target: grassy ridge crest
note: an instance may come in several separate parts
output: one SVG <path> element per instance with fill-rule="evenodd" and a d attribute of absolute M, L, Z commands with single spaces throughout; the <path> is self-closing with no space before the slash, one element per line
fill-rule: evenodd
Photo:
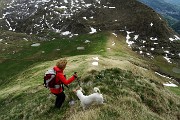
<path fill-rule="evenodd" d="M 7 59 L 0 64 L 0 69 L 2 72 L 0 78 L 0 104 L 1 108 L 0 115 L 0 119 L 5 120 L 14 119 L 12 120 L 27 119 L 31 119 L 42 120 L 46 119 L 61 120 L 93 120 L 95 119 L 99 120 L 120 119 L 130 120 L 128 119 L 143 120 L 150 120 L 154 119 L 159 120 L 178 120 L 180 116 L 178 112 L 180 108 L 180 104 L 179 101 L 180 97 L 172 92 L 162 85 L 163 82 L 168 81 L 168 79 L 155 75 L 151 69 L 146 69 L 142 67 L 148 68 L 149 62 L 142 59 L 136 54 L 126 47 L 125 39 L 121 35 L 119 41 L 113 37 L 106 33 L 99 33 L 92 35 L 84 35 L 69 39 L 65 39 L 57 38 L 52 41 L 43 41 L 39 47 L 33 48 L 30 43 L 16 54 L 10 55 L 10 59 Z M 105 104 L 101 106 L 95 105 L 84 111 L 81 109 L 79 101 L 72 90 L 78 86 L 77 80 L 70 85 L 70 89 L 65 89 L 66 95 L 66 100 L 61 109 L 56 109 L 53 107 L 55 98 L 48 90 L 42 86 L 44 72 L 48 69 L 54 66 L 58 58 L 65 56 L 68 60 L 67 68 L 65 70 L 67 77 L 70 77 L 74 71 L 77 71 L 79 76 L 81 76 L 81 84 L 86 94 L 92 93 L 93 87 L 98 86 L 105 98 Z M 93 66 L 92 63 L 97 56 L 99 59 L 98 66 Z M 75 48 L 84 46 L 86 50 L 79 51 Z M 76 105 L 70 106 L 69 101 L 73 99 Z M 116 46 L 112 46 L 112 41 L 116 42 Z M 172 91 L 179 92 L 179 87 Z M 44 50 L 47 55 L 40 53 Z M 85 43 L 86 39 L 90 41 L 90 43 Z M 61 48 L 59 52 L 55 50 Z M 3 57 L 6 58 L 5 53 Z"/>

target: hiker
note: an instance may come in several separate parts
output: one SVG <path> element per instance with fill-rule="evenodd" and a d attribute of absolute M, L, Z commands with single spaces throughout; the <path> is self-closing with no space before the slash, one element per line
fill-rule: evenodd
<path fill-rule="evenodd" d="M 66 67 L 67 61 L 66 59 L 61 59 L 56 63 L 56 67 L 55 65 L 54 69 L 56 72 L 56 79 L 55 77 L 56 84 L 59 84 L 54 86 L 56 87 L 54 88 L 50 88 L 51 93 L 55 95 L 56 97 L 55 106 L 56 108 L 60 108 L 62 105 L 65 99 L 64 89 L 63 84 L 66 85 L 70 84 L 72 82 L 77 78 L 77 74 L 75 73 L 68 79 L 67 80 L 64 74 L 63 75 L 63 71 Z"/>

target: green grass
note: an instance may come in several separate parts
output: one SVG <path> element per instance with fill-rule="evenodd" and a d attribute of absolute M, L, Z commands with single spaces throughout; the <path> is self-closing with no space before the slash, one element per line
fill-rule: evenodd
<path fill-rule="evenodd" d="M 169 90 L 173 92 L 179 96 L 180 96 L 180 87 L 167 87 Z"/>
<path fill-rule="evenodd" d="M 72 38 L 65 38 L 67 39 L 61 38 L 57 39 L 48 41 L 38 41 L 41 45 L 38 47 L 31 47 L 30 45 L 25 48 L 17 53 L 16 54 L 12 54 L 8 55 L 11 56 L 12 59 L 23 59 L 38 60 L 36 59 L 43 60 L 53 60 L 63 56 L 72 56 L 84 54 L 88 54 L 90 53 L 94 54 L 98 53 L 102 53 L 102 51 L 105 51 L 103 47 L 104 47 L 105 44 L 107 39 L 104 33 L 98 33 L 100 34 L 90 35 L 83 35 L 78 37 Z M 85 47 L 85 50 L 77 50 L 77 47 Z M 92 42 L 88 43 L 84 43 L 86 40 L 90 40 Z M 44 53 L 41 52 L 44 51 Z M 5 54 L 4 56 L 6 57 Z M 60 50 L 57 50 L 58 49 Z"/>
<path fill-rule="evenodd" d="M 35 64 L 45 61 L 53 60 L 58 59 L 62 57 L 66 57 L 71 56 L 89 54 L 102 54 L 105 50 L 104 45 L 105 47 L 106 41 L 107 39 L 105 34 L 103 33 L 97 33 L 99 34 L 91 35 L 84 35 L 73 38 L 67 39 L 57 39 L 49 41 L 38 41 L 42 44 L 41 45 L 37 47 L 33 47 L 29 46 L 32 45 L 29 43 L 25 45 L 24 46 L 21 50 L 14 54 L 6 54 L 8 51 L 5 53 L 1 55 L 2 59 L 8 59 L 0 63 L 0 69 L 1 73 L 0 80 L 0 87 L 1 85 L 3 86 L 8 83 L 12 81 L 16 77 L 18 73 L 23 71 L 31 67 Z M 77 50 L 77 47 L 85 47 L 85 50 Z M 92 41 L 89 43 L 84 43 L 85 41 L 86 40 Z M 46 53 L 42 53 L 43 50 Z M 8 49 L 12 50 L 11 48 Z M 3 80 L 6 79 L 6 81 Z M 61 50 L 56 50 L 59 49 Z"/>
<path fill-rule="evenodd" d="M 51 41 L 37 41 L 42 44 L 38 47 L 31 47 L 31 42 L 27 43 L 24 47 L 15 54 L 7 56 L 5 54 L 1 55 L 6 59 L 0 64 L 1 77 L 0 75 L 0 104 L 1 108 L 0 115 L 0 119 L 5 120 L 18 120 L 22 119 L 29 120 L 44 120 L 48 119 L 57 120 L 96 120 L 107 120 L 114 119 L 131 120 L 129 119 L 138 120 L 178 120 L 179 114 L 178 112 L 180 108 L 179 96 L 172 92 L 179 93 L 179 89 L 170 89 L 170 91 L 159 82 L 153 79 L 148 79 L 143 76 L 134 75 L 133 72 L 124 70 L 118 68 L 106 69 L 98 71 L 94 68 L 90 72 L 84 73 L 86 71 L 90 57 L 84 57 L 87 55 L 102 55 L 104 59 L 106 57 L 106 51 L 107 33 L 98 33 L 93 35 L 84 35 L 73 38 L 67 38 L 65 39 L 57 38 Z M 55 64 L 55 60 L 61 57 L 69 57 L 69 62 L 73 68 L 69 69 L 66 74 L 67 76 L 71 75 L 73 70 L 79 70 L 79 73 L 85 75 L 80 80 L 86 95 L 92 93 L 93 87 L 98 86 L 103 94 L 105 100 L 105 104 L 100 106 L 96 105 L 92 106 L 85 111 L 79 106 L 80 102 L 72 90 L 78 86 L 78 82 L 74 81 L 70 86 L 70 89 L 65 88 L 66 100 L 61 109 L 55 109 L 54 106 L 55 97 L 47 89 L 42 86 L 44 72 L 51 66 Z M 74 99 L 76 104 L 73 106 L 69 106 L 68 102 L 72 99 Z M 80 46 L 85 47 L 85 50 L 79 51 L 75 49 Z M 84 44 L 85 39 L 91 41 L 90 43 Z M 123 59 L 130 59 L 123 56 Z M 55 49 L 61 49 L 58 51 Z M 46 53 L 42 53 L 43 50 Z"/>
<path fill-rule="evenodd" d="M 15 81 L 19 83 L 20 88 L 13 88 L 17 85 L 7 87 L 15 90 L 6 94 L 4 90 L 0 92 L 0 105 L 2 109 L 0 113 L 0 119 L 4 120 L 14 119 L 12 120 L 27 119 L 36 119 L 40 120 L 47 119 L 61 120 L 66 119 L 70 119 L 74 116 L 85 120 L 87 116 L 91 116 L 96 115 L 96 120 L 122 119 L 147 120 L 153 120 L 151 119 L 160 120 L 167 120 L 172 119 L 176 120 L 178 116 L 178 111 L 180 108 L 179 97 L 178 97 L 167 91 L 167 89 L 158 84 L 150 82 L 150 80 L 138 76 L 134 76 L 131 71 L 125 71 L 117 68 L 111 69 L 107 69 L 99 72 L 95 71 L 89 74 L 85 77 L 81 79 L 81 83 L 84 90 L 85 90 L 85 94 L 91 94 L 93 86 L 98 86 L 103 94 L 106 104 L 101 106 L 93 106 L 89 108 L 83 112 L 81 107 L 79 107 L 79 101 L 78 99 L 71 90 L 78 85 L 76 81 L 71 85 L 69 90 L 66 87 L 66 100 L 63 106 L 60 110 L 53 107 L 55 98 L 53 95 L 49 94 L 49 90 L 40 85 L 42 81 L 39 73 L 38 76 L 33 76 L 34 72 L 33 71 L 42 69 L 44 66 L 39 67 L 35 67 L 24 72 L 28 72 L 28 76 L 21 76 Z M 67 102 L 72 98 L 75 100 L 76 104 L 70 107 Z M 70 115 L 69 114 L 71 110 L 75 110 Z M 27 88 L 23 88 L 23 86 L 27 86 Z"/>
<path fill-rule="evenodd" d="M 116 118 L 123 119 L 128 119 L 126 118 L 133 119 L 141 120 L 148 119 L 155 119 L 159 120 L 160 119 L 177 119 L 178 117 L 178 112 L 177 112 L 180 108 L 180 103 L 178 102 L 179 98 L 180 97 L 176 97 L 161 85 L 147 79 L 138 76 L 134 76 L 131 71 L 124 71 L 120 69 L 108 69 L 100 72 L 94 73 L 95 74 L 87 77 L 83 80 L 87 83 L 92 82 L 94 87 L 95 86 L 100 86 L 101 90 L 103 94 L 107 95 L 106 98 L 107 104 L 110 104 L 109 108 L 103 110 L 102 114 L 101 119 L 112 119 L 118 117 Z M 88 88 L 84 90 L 89 90 L 93 86 L 83 86 Z M 130 114 L 130 116 L 126 116 L 125 113 Z M 119 114 L 124 111 L 124 114 Z M 165 113 L 169 113 L 168 115 Z"/>
<path fill-rule="evenodd" d="M 153 62 L 156 66 L 158 69 L 155 71 L 160 71 L 165 74 L 170 75 L 174 77 L 179 79 L 180 78 L 180 74 L 173 72 L 173 68 L 178 66 L 175 64 L 171 64 L 166 61 L 162 56 L 156 56 L 154 60 L 153 61 Z"/>
<path fill-rule="evenodd" d="M 133 75 L 133 73 L 129 71 L 125 71 L 117 68 L 112 69 L 108 69 L 100 71 L 95 71 L 92 73 L 90 73 L 85 77 L 81 79 L 81 83 L 86 95 L 87 94 L 91 94 L 94 86 L 98 86 L 103 94 L 105 100 L 105 104 L 100 106 L 96 105 L 92 106 L 85 111 L 79 106 L 80 103 L 77 97 L 72 93 L 72 89 L 78 85 L 76 81 L 70 85 L 70 89 L 66 89 L 66 100 L 61 109 L 56 109 L 52 106 L 54 106 L 55 97 L 51 94 L 49 94 L 49 90 L 45 88 L 41 85 L 42 81 L 41 75 L 42 71 L 36 75 L 32 75 L 48 65 L 42 66 L 41 66 L 30 69 L 21 73 L 21 77 L 19 77 L 16 81 L 18 84 L 11 85 L 4 89 L 0 93 L 0 105 L 2 109 L 0 112 L 0 119 L 5 120 L 14 119 L 12 120 L 27 119 L 35 119 L 42 120 L 47 119 L 60 120 L 69 119 L 88 120 L 94 120 L 92 119 L 101 120 L 117 119 L 121 119 L 148 120 L 170 120 L 168 119 L 177 120 L 178 118 L 178 111 L 180 108 L 179 98 L 170 92 L 160 84 L 153 83 L 153 81 L 137 76 Z M 73 106 L 69 106 L 68 103 L 72 98 L 74 99 L 76 104 Z M 10 89 L 14 89 L 14 91 L 7 91 Z M 24 73 L 29 73 L 25 76 Z M 84 114 L 82 117 L 82 113 Z"/>

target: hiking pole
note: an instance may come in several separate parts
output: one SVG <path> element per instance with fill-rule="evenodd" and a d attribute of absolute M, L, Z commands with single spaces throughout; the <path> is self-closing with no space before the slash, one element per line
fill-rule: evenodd
<path fill-rule="evenodd" d="M 78 77 L 77 79 L 79 87 L 80 86 L 81 87 L 79 78 L 81 77 Z"/>
<path fill-rule="evenodd" d="M 78 85 L 81 87 L 79 78 L 81 78 L 81 77 L 77 77 Z M 75 75 L 77 72 L 74 72 Z"/>

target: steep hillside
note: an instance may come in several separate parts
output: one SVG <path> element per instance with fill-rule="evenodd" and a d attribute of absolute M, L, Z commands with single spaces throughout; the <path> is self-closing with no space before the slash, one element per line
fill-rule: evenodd
<path fill-rule="evenodd" d="M 155 0 L 157 1 L 151 0 L 138 0 L 145 4 L 149 6 L 154 9 L 154 10 L 162 15 L 167 21 L 172 28 L 178 33 L 179 33 L 179 31 L 173 27 L 171 26 L 175 26 L 177 25 L 176 22 L 177 24 L 180 20 L 180 9 L 179 5 L 180 5 L 178 1 L 172 0 L 163 0 L 165 1 L 159 0 Z"/>
<path fill-rule="evenodd" d="M 180 33 L 180 21 L 176 23 L 172 26 L 174 30 L 175 29 L 178 33 Z"/>
<path fill-rule="evenodd" d="M 176 5 L 180 6 L 180 1 L 178 0 L 164 0 L 165 2 Z"/>
<path fill-rule="evenodd" d="M 60 38 L 49 41 L 38 41 L 41 42 L 39 46 L 31 46 L 34 41 L 29 41 L 28 45 L 23 47 L 20 51 L 7 57 L 10 58 L 0 63 L 1 76 L 0 77 L 0 104 L 1 108 L 0 115 L 0 119 L 5 120 L 14 119 L 12 120 L 27 119 L 35 119 L 42 120 L 46 119 L 61 120 L 91 120 L 98 119 L 102 120 L 107 119 L 121 119 L 148 120 L 152 119 L 161 120 L 179 120 L 179 112 L 180 107 L 179 98 L 179 87 L 173 88 L 168 91 L 169 87 L 162 86 L 167 82 L 171 82 L 178 85 L 178 83 L 172 79 L 165 77 L 154 71 L 156 67 L 151 60 L 145 60 L 140 56 L 127 47 L 126 39 L 122 34 L 117 36 L 111 33 L 99 33 L 91 35 L 84 35 L 73 38 L 67 39 Z M 53 60 L 62 57 L 66 57 L 68 60 L 67 68 L 65 70 L 67 77 L 71 76 L 74 71 L 77 71 L 79 76 L 81 76 L 80 83 L 86 94 L 92 93 L 92 89 L 95 85 L 99 87 L 105 99 L 105 104 L 101 106 L 94 105 L 84 111 L 82 109 L 79 105 L 79 101 L 72 91 L 74 88 L 78 87 L 78 82 L 74 81 L 69 87 L 69 89 L 65 88 L 66 95 L 66 100 L 61 110 L 53 108 L 55 97 L 49 93 L 49 90 L 43 87 L 43 75 L 46 70 L 54 66 L 57 60 Z M 73 106 L 69 102 L 73 99 L 75 103 Z M 172 65 L 164 62 L 162 63 L 166 63 L 166 67 Z M 2 57 L 7 58 L 5 52 Z M 76 49 L 79 47 L 84 47 L 84 49 Z"/>

